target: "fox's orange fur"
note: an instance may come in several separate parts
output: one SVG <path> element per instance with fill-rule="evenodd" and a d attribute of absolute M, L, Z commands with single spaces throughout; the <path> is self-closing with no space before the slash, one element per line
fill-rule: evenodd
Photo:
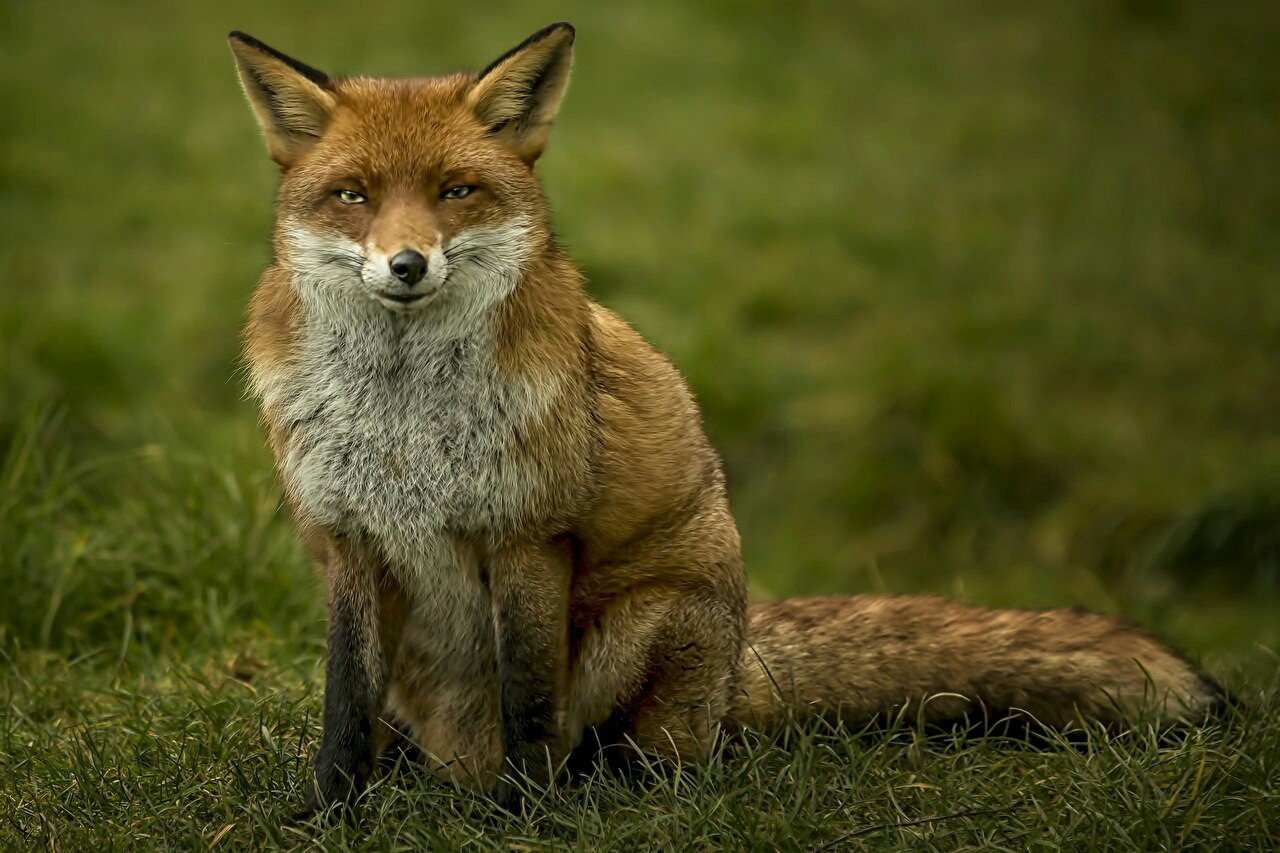
<path fill-rule="evenodd" d="M 308 809 L 356 794 L 392 728 L 404 733 L 440 771 L 514 798 L 505 777 L 515 770 L 543 780 L 576 747 L 630 739 L 642 750 L 694 760 L 704 756 L 721 727 L 772 726 L 793 706 L 856 723 L 913 702 L 931 719 L 1023 709 L 1048 725 L 1068 726 L 1081 716 L 1114 722 L 1147 708 L 1167 723 L 1200 715 L 1218 700 L 1219 689 L 1156 639 L 1109 618 L 1070 611 L 991 611 L 929 598 L 871 596 L 804 599 L 747 607 L 740 545 L 717 455 L 705 437 L 697 407 L 677 370 L 618 317 L 587 298 L 581 276 L 553 239 L 534 167 L 568 81 L 573 28 L 559 23 L 538 33 L 481 73 L 422 79 L 331 78 L 236 32 L 231 41 L 244 87 L 282 172 L 273 260 L 251 302 L 246 348 L 280 475 L 303 535 L 328 581 L 330 625 L 324 735 Z"/>

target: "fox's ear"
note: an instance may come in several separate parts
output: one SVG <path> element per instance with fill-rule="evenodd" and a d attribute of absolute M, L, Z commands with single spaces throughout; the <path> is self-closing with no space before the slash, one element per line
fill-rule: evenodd
<path fill-rule="evenodd" d="M 285 55 L 241 32 L 233 31 L 228 38 L 235 58 L 242 86 L 264 132 L 271 157 L 283 168 L 287 168 L 321 136 L 329 120 L 336 102 L 327 75 Z"/>
<path fill-rule="evenodd" d="M 575 31 L 571 24 L 560 22 L 544 28 L 492 63 L 480 73 L 468 96 L 475 113 L 491 134 L 500 139 L 531 165 L 542 152 L 569 80 Z"/>

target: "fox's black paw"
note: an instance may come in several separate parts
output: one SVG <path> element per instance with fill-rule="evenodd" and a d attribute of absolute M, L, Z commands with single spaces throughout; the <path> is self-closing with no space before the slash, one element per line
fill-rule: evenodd
<path fill-rule="evenodd" d="M 359 825 L 359 813 L 353 806 L 339 804 L 328 807 L 315 807 L 308 805 L 288 816 L 283 823 L 283 827 L 300 830 L 312 830 L 325 828 L 341 821 L 353 826 Z"/>
<path fill-rule="evenodd" d="M 286 817 L 282 823 L 283 827 L 288 828 L 303 828 L 313 824 L 322 811 L 305 807 Z"/>
<path fill-rule="evenodd" d="M 356 807 L 354 790 L 349 784 L 329 785 L 326 794 L 321 795 L 318 784 L 314 784 L 301 809 L 290 815 L 284 822 L 285 827 L 301 828 L 310 827 L 315 828 L 330 825 L 340 819 L 348 823 L 355 824 L 358 820 L 358 811 Z"/>
<path fill-rule="evenodd" d="M 500 809 L 512 815 L 518 815 L 522 813 L 525 801 L 524 793 L 514 782 L 506 777 L 502 777 L 493 799 Z"/>

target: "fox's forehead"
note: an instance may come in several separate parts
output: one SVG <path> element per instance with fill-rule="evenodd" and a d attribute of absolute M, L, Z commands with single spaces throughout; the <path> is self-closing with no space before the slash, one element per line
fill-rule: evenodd
<path fill-rule="evenodd" d="M 443 77 L 403 79 L 385 78 L 350 78 L 334 81 L 338 102 L 330 124 L 314 152 L 313 163 L 375 180 L 418 180 L 424 175 L 459 169 L 473 169 L 496 165 L 502 158 L 498 149 L 486 140 L 485 131 L 467 103 L 466 94 L 475 81 L 469 74 Z"/>
<path fill-rule="evenodd" d="M 466 93 L 474 83 L 474 77 L 466 74 L 453 74 L 448 76 L 411 78 L 351 77 L 334 79 L 331 84 L 339 99 L 340 105 L 353 114 L 371 120 L 382 117 L 390 118 L 406 109 L 421 110 L 428 114 L 438 115 L 463 109 Z"/>

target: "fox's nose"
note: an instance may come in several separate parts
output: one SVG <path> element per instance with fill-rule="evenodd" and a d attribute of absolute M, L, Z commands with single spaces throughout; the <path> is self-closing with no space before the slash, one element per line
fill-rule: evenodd
<path fill-rule="evenodd" d="M 412 250 L 402 250 L 392 257 L 389 264 L 392 274 L 398 279 L 410 286 L 416 285 L 424 276 L 427 268 L 427 260 L 419 252 Z"/>

